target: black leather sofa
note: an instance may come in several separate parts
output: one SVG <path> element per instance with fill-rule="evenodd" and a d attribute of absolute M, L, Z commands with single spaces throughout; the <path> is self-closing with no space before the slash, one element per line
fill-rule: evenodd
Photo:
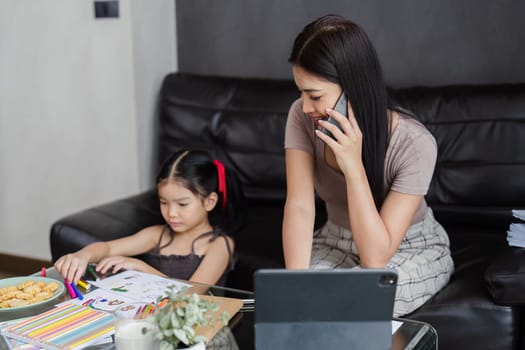
<path fill-rule="evenodd" d="M 488 86 L 455 86 L 394 90 L 391 95 L 405 107 L 413 111 L 437 138 L 439 152 L 437 166 L 427 199 L 436 216 L 448 231 L 456 270 L 448 286 L 423 306 L 406 317 L 428 322 L 437 329 L 440 349 L 524 349 L 525 254 L 522 249 L 507 247 L 506 232 L 512 219 L 511 208 L 525 208 L 525 84 Z M 238 261 L 227 282 L 229 286 L 244 289 L 252 289 L 252 272 L 259 268 L 283 267 L 281 225 L 286 186 L 283 142 L 286 117 L 291 103 L 299 96 L 292 81 L 226 78 L 170 73 L 164 80 L 160 98 L 160 128 L 159 161 L 176 149 L 190 147 L 207 149 L 237 172 L 243 183 L 247 202 L 247 220 L 242 233 L 236 237 Z M 53 261 L 65 253 L 74 251 L 93 241 L 106 240 L 128 235 L 146 226 L 161 223 L 156 192 L 151 190 L 63 217 L 52 225 L 50 239 Z M 317 226 L 325 220 L 323 203 L 319 200 Z"/>

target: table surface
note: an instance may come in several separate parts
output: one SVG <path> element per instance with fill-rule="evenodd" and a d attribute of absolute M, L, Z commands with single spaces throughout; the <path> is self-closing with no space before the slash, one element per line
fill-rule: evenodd
<path fill-rule="evenodd" d="M 254 349 L 254 315 L 255 305 L 253 292 L 240 290 L 224 287 L 202 285 L 203 289 L 207 291 L 206 294 L 241 299 L 243 300 L 243 306 L 239 312 L 231 319 L 229 325 L 220 330 L 217 334 L 207 345 L 207 349 L 216 350 L 249 350 Z M 426 323 L 399 318 L 395 320 L 403 322 L 402 324 L 392 336 L 392 350 L 426 350 L 437 349 L 437 333 L 433 327 Z M 114 349 L 114 344 L 104 344 L 91 346 L 84 348 L 90 350 L 107 350 Z M 46 276 L 62 281 L 62 278 L 54 268 L 49 268 Z M 0 343 L 0 350 L 7 350 L 8 347 L 1 336 Z M 60 301 L 70 298 L 66 292 Z M 45 311 L 46 310 L 36 310 L 33 314 Z M 17 316 L 19 317 L 31 316 L 27 314 Z M 192 283 L 194 286 L 199 284 Z"/>

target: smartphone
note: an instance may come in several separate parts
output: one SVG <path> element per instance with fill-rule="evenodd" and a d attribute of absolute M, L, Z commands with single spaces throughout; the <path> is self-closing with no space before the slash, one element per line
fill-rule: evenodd
<path fill-rule="evenodd" d="M 343 115 L 348 118 L 348 107 L 346 95 L 344 91 L 344 89 L 341 94 L 333 108 L 333 110 L 337 111 Z M 336 126 L 340 129 L 341 129 L 339 122 L 338 122 L 330 116 L 326 121 Z M 330 131 L 326 130 L 328 129 L 323 128 L 322 131 L 325 134 L 333 138 L 333 136 Z"/>

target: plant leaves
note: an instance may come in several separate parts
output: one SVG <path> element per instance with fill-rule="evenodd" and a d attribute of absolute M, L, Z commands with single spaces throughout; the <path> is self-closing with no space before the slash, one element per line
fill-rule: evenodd
<path fill-rule="evenodd" d="M 188 346 L 196 343 L 206 341 L 205 337 L 195 335 L 195 328 L 199 325 L 206 325 L 216 317 L 215 313 L 219 308 L 218 304 L 211 301 L 201 299 L 200 296 L 194 293 L 189 296 L 184 290 L 176 290 L 174 286 L 169 286 L 166 295 L 168 298 L 168 304 L 162 308 L 149 320 L 157 326 L 155 332 L 155 337 L 161 340 L 160 345 L 160 350 L 172 350 L 176 349 L 178 344 L 182 343 Z M 228 315 L 223 312 L 218 318 L 224 323 L 228 320 Z"/>
<path fill-rule="evenodd" d="M 174 329 L 173 332 L 174 336 L 178 338 L 180 341 L 186 345 L 189 345 L 189 339 L 186 332 L 184 330 L 180 329 Z"/>

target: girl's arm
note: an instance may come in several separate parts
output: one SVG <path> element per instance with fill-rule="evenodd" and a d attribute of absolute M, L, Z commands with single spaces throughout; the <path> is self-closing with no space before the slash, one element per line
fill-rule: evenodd
<path fill-rule="evenodd" d="M 225 239 L 227 240 L 231 249 L 231 254 L 233 255 L 235 246 L 232 238 L 225 236 L 224 239 L 220 237 L 211 242 L 205 255 L 205 256 L 195 272 L 193 274 L 190 279 L 191 282 L 204 283 L 204 284 L 213 285 L 217 283 L 226 270 L 230 263 L 230 253 L 226 245 Z"/>
<path fill-rule="evenodd" d="M 423 198 L 423 195 L 412 195 L 389 191 L 379 213 L 376 208 L 361 157 L 362 135 L 350 105 L 348 119 L 333 111 L 327 111 L 332 116 L 341 124 L 342 130 L 325 122 L 321 122 L 322 126 L 328 128 L 336 139 L 332 139 L 321 133 L 316 133 L 330 148 L 334 152 L 339 167 L 345 177 L 350 225 L 360 258 L 362 267 L 384 267 L 392 257 L 398 248 L 409 227 L 416 212 Z"/>
<path fill-rule="evenodd" d="M 76 283 L 85 272 L 86 268 L 89 263 L 98 263 L 105 257 L 121 255 L 130 256 L 141 254 L 146 252 L 154 248 L 159 237 L 160 232 L 162 226 L 151 226 L 140 231 L 130 236 L 110 241 L 92 243 L 85 247 L 74 253 L 64 255 L 55 262 L 55 267 L 65 279 Z"/>
<path fill-rule="evenodd" d="M 112 273 L 116 273 L 121 270 L 131 270 L 143 272 L 157 275 L 165 277 L 166 275 L 145 262 L 139 259 L 126 256 L 119 256 L 112 256 L 104 258 L 97 264 L 96 271 L 104 274 L 108 272 Z"/>
<path fill-rule="evenodd" d="M 287 191 L 282 230 L 283 248 L 286 268 L 295 269 L 309 269 L 312 245 L 315 214 L 315 202 L 314 179 L 313 168 L 314 170 L 314 161 L 312 156 L 306 152 L 294 149 L 286 149 L 286 169 Z"/>

